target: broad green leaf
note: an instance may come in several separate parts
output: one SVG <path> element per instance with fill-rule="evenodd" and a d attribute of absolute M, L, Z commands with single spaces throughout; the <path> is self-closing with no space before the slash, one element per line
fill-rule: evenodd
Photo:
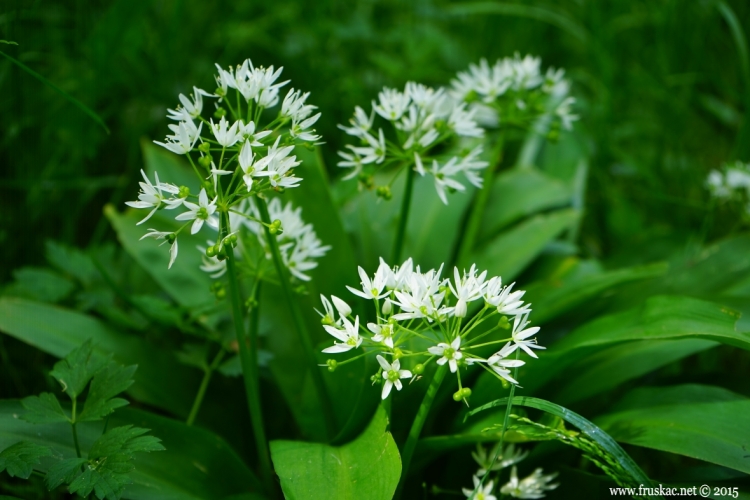
<path fill-rule="evenodd" d="M 563 209 L 548 214 L 538 215 L 524 221 L 498 236 L 483 247 L 475 251 L 473 261 L 481 269 L 488 269 L 491 274 L 502 276 L 504 280 L 512 280 L 532 261 L 541 253 L 548 244 L 579 219 L 580 212 L 572 209 Z"/>
<path fill-rule="evenodd" d="M 534 323 L 544 323 L 589 301 L 605 291 L 621 284 L 636 281 L 652 278 L 664 275 L 669 267 L 665 264 L 656 264 L 608 271 L 590 272 L 579 272 L 579 269 L 587 267 L 575 259 L 571 258 L 569 263 L 563 263 L 562 268 L 569 267 L 561 277 L 556 275 L 544 280 L 535 282 L 526 288 L 526 293 L 524 300 L 534 305 L 534 312 L 532 316 Z"/>
<path fill-rule="evenodd" d="M 738 313 L 726 307 L 713 303 L 691 298 L 659 296 L 650 298 L 643 305 L 632 310 L 598 318 L 578 328 L 556 343 L 547 346 L 548 350 L 541 355 L 539 361 L 534 363 L 532 368 L 524 366 L 519 373 L 525 388 L 532 391 L 551 380 L 585 356 L 606 348 L 632 341 L 663 340 L 704 339 L 750 350 L 750 334 L 735 331 Z M 546 345 L 543 329 L 538 338 L 542 345 Z"/>
<path fill-rule="evenodd" d="M 48 447 L 28 442 L 20 442 L 6 448 L 0 452 L 0 473 L 6 471 L 12 477 L 18 477 L 26 479 L 31 475 L 35 465 L 39 465 L 39 459 L 43 457 L 50 456 L 52 453 Z"/>
<path fill-rule="evenodd" d="M 561 181 L 547 176 L 543 173 L 533 169 L 520 169 L 516 168 L 502 173 L 496 177 L 491 187 L 491 193 L 483 216 L 479 240 L 486 241 L 504 227 L 523 218 L 544 210 L 561 207 L 570 204 L 572 193 L 570 187 Z"/>
<path fill-rule="evenodd" d="M 123 498 L 135 500 L 213 500 L 231 495 L 261 491 L 258 480 L 226 442 L 212 432 L 140 410 L 125 408 L 119 410 L 109 418 L 108 428 L 129 425 L 151 429 L 151 434 L 160 438 L 166 450 L 159 453 L 137 455 L 134 464 L 136 468 L 130 475 L 134 483 L 126 487 Z M 61 460 L 76 458 L 69 425 L 53 424 L 31 424 L 16 418 L 24 411 L 18 401 L 0 401 L 0 450 L 20 441 L 27 441 L 52 448 L 62 454 Z M 82 450 L 88 450 L 102 434 L 103 422 L 87 422 L 77 425 Z"/>
<path fill-rule="evenodd" d="M 584 358 L 566 371 L 573 376 L 566 378 L 564 388 L 553 398 L 562 404 L 570 404 L 593 396 L 614 388 L 626 381 L 642 376 L 668 364 L 691 355 L 718 346 L 717 342 L 699 339 L 684 339 L 682 340 L 664 340 L 634 341 L 611 347 Z"/>
<path fill-rule="evenodd" d="M 204 309 L 215 301 L 210 291 L 211 280 L 207 273 L 200 270 L 202 264 L 201 254 L 195 247 L 206 245 L 206 239 L 213 239 L 216 234 L 211 234 L 207 228 L 194 236 L 183 230 L 178 239 L 179 253 L 172 267 L 168 269 L 169 255 L 169 245 L 163 245 L 152 239 L 139 240 L 146 232 L 147 227 L 135 225 L 144 215 L 140 211 L 130 210 L 121 214 L 112 205 L 107 205 L 104 210 L 117 235 L 120 242 L 131 257 L 180 305 L 188 309 Z M 160 212 L 150 219 L 148 227 L 153 227 L 165 231 L 172 231 L 178 229 L 179 225 L 174 219 L 174 214 L 167 212 L 167 216 Z"/>
<path fill-rule="evenodd" d="M 179 363 L 171 353 L 162 350 L 135 336 L 120 333 L 93 317 L 59 307 L 10 297 L 0 297 L 0 331 L 16 338 L 54 356 L 63 357 L 89 339 L 93 341 L 95 352 L 102 357 L 112 353 L 114 360 L 124 364 L 138 364 L 139 368 L 134 377 L 135 383 L 127 392 L 135 399 L 180 415 L 187 415 L 199 383 L 199 373 Z"/>
<path fill-rule="evenodd" d="M 132 378 L 137 366 L 124 367 L 111 362 L 107 367 L 97 373 L 92 380 L 83 409 L 76 420 L 83 421 L 97 420 L 111 413 L 117 408 L 124 406 L 128 404 L 126 400 L 113 397 L 128 389 L 134 382 Z"/>
<path fill-rule="evenodd" d="M 718 464 L 750 474 L 747 449 L 750 445 L 750 399 L 717 387 L 688 384 L 670 387 L 637 389 L 626 396 L 613 413 L 597 418 L 596 423 L 617 440 L 626 443 L 679 454 Z"/>
<path fill-rule="evenodd" d="M 379 408 L 367 429 L 355 440 L 341 447 L 333 447 L 322 444 L 287 441 L 271 441 L 272 458 L 285 496 L 288 500 L 326 500 L 334 498 L 355 498 L 363 500 L 392 498 L 398 483 L 401 471 L 400 456 L 396 445 L 390 433 L 386 430 L 388 420 L 384 410 Z"/>
<path fill-rule="evenodd" d="M 32 423 L 54 423 L 69 422 L 69 419 L 62 408 L 56 396 L 51 393 L 42 393 L 38 396 L 30 396 L 22 400 L 23 406 L 27 411 L 22 414 L 21 418 Z"/>
<path fill-rule="evenodd" d="M 636 484 L 650 485 L 651 481 L 633 460 L 617 443 L 612 437 L 588 420 L 571 410 L 545 400 L 530 397 L 516 396 L 513 400 L 513 405 L 534 408 L 558 417 L 577 428 L 590 439 L 594 441 L 611 455 L 632 478 Z M 489 409 L 498 407 L 505 408 L 508 402 L 508 398 L 502 398 L 472 410 L 467 414 L 467 418 Z"/>
<path fill-rule="evenodd" d="M 53 369 L 50 373 L 61 385 L 64 392 L 73 399 L 77 398 L 83 391 L 88 383 L 96 373 L 104 367 L 108 360 L 101 356 L 94 353 L 92 342 L 90 338 L 55 364 Z"/>
<path fill-rule="evenodd" d="M 5 293 L 17 296 L 25 297 L 44 302 L 57 302 L 69 296 L 75 287 L 74 283 L 65 277 L 50 269 L 44 268 L 25 267 L 13 271 L 13 276 L 15 281 L 9 288 L 5 290 Z"/>

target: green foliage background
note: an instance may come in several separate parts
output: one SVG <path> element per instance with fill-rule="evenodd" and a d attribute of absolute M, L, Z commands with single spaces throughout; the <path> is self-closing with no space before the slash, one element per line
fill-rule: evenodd
<path fill-rule="evenodd" d="M 544 144 L 539 155 L 547 180 L 510 171 L 503 177 L 488 225 L 495 231 L 512 220 L 499 221 L 526 187 L 547 189 L 545 201 L 517 217 L 556 207 L 550 199 L 570 197 L 568 191 L 547 181 L 573 178 L 579 156 L 587 159 L 588 177 L 577 207 L 584 209 L 579 231 L 565 242 L 576 247 L 538 245 L 544 256 L 507 266 L 529 289 L 539 321 L 561 345 L 523 378 L 526 389 L 589 416 L 606 413 L 601 422 L 652 478 L 736 480 L 750 493 L 744 469 L 721 449 L 689 453 L 668 438 L 645 408 L 658 398 L 639 386 L 682 384 L 670 390 L 672 412 L 720 429 L 710 438 L 723 443 L 740 437 L 730 432 L 732 416 L 745 411 L 749 394 L 746 315 L 740 326 L 701 301 L 652 297 L 661 294 L 688 295 L 749 312 L 750 246 L 737 213 L 724 206 L 712 211 L 703 182 L 708 172 L 726 160 L 750 160 L 750 63 L 746 38 L 750 29 L 750 4 L 744 1 L 678 0 L 459 2 L 430 0 L 341 2 L 326 0 L 315 2 L 0 0 L 0 37 L 19 45 L 0 44 L 0 49 L 93 110 L 106 124 L 110 133 L 58 92 L 3 57 L 0 62 L 0 281 L 9 295 L 25 295 L 17 283 L 36 283 L 35 300 L 61 302 L 92 315 L 58 319 L 49 309 L 49 329 L 61 343 L 40 350 L 1 334 L 0 399 L 18 398 L 56 387 L 45 375 L 54 362 L 82 341 L 80 330 L 95 331 L 102 350 L 115 351 L 120 362 L 140 364 L 131 398 L 138 400 L 123 422 L 158 419 L 138 406 L 184 417 L 201 375 L 164 353 L 180 347 L 192 323 L 179 324 L 176 308 L 165 304 L 170 296 L 183 308 L 195 307 L 188 296 L 176 299 L 167 277 L 152 274 L 139 265 L 151 257 L 116 249 L 131 221 L 103 208 L 111 203 L 119 212 L 133 195 L 144 161 L 142 143 L 165 136 L 166 110 L 194 85 L 213 90 L 214 62 L 226 66 L 250 58 L 258 64 L 284 66 L 284 76 L 310 95 L 324 116 L 316 126 L 326 140 L 319 153 L 332 179 L 339 177 L 335 155 L 345 139 L 336 124 L 346 122 L 355 105 L 369 102 L 383 85 L 402 86 L 408 79 L 441 86 L 471 62 L 527 53 L 542 56 L 543 66 L 563 67 L 572 81 L 580 122 L 561 145 Z M 198 422 L 230 443 L 221 459 L 243 474 L 254 461 L 245 407 L 241 400 L 241 381 L 217 376 Z M 271 438 L 293 438 L 287 431 L 300 418 L 272 388 L 272 374 L 263 370 Z M 432 424 L 442 434 L 464 433 L 459 441 L 419 444 L 427 450 L 463 447 L 497 419 L 461 429 L 451 421 Z M 434 475 L 452 484 L 466 483 L 471 471 L 460 469 L 469 452 L 463 449 L 453 458 L 442 458 Z M 565 464 L 561 480 L 596 488 L 600 477 L 577 471 L 579 455 L 554 449 Z M 25 306 L 0 297 L 0 331 L 19 330 Z M 654 435 L 627 435 L 622 422 L 647 421 Z M 183 433 L 165 419 L 149 423 L 157 436 Z M 520 150 L 523 137 L 513 137 L 502 170 L 510 169 Z M 167 365 L 176 379 L 158 387 L 147 383 Z M 372 263 L 365 236 L 359 235 L 354 247 Z M 13 495 L 41 498 L 39 491 L 14 485 Z M 426 259 L 444 259 L 427 242 L 420 247 Z M 365 428 L 361 417 L 345 433 L 350 439 Z M 489 393 L 477 384 L 477 404 L 490 401 Z M 100 275 L 97 262 L 112 270 L 112 277 Z M 346 199 L 346 189 L 338 185 L 335 200 Z M 685 401 L 716 405 L 705 411 Z M 717 385 L 706 392 L 691 383 Z M 125 341 L 119 330 L 138 333 Z M 531 226 L 528 234 L 541 234 L 543 227 Z M 354 224 L 343 207 L 347 230 Z M 332 285 L 321 285 L 326 293 L 337 293 Z M 394 437 L 406 432 L 395 422 Z M 165 349 L 154 353 L 149 342 Z"/>

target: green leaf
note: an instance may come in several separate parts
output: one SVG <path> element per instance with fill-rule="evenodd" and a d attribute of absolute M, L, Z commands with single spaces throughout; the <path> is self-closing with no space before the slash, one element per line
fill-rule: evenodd
<path fill-rule="evenodd" d="M 14 41 L 0 40 L 0 43 L 5 44 L 18 46 L 18 43 Z"/>
<path fill-rule="evenodd" d="M 127 393 L 135 399 L 180 415 L 188 414 L 200 380 L 198 372 L 179 363 L 172 353 L 160 349 L 138 337 L 121 333 L 93 317 L 59 307 L 11 297 L 0 297 L 0 330 L 53 356 L 62 357 L 88 339 L 92 339 L 99 356 L 113 355 L 115 361 L 126 365 L 138 363 L 139 368 L 134 376 L 135 382 Z"/>
<path fill-rule="evenodd" d="M 73 400 L 82 393 L 88 383 L 95 374 L 105 366 L 108 360 L 100 355 L 95 355 L 91 339 L 87 339 L 82 345 L 71 352 L 63 359 L 57 362 L 50 374 L 61 384 L 63 392 L 66 392 Z"/>
<path fill-rule="evenodd" d="M 84 472 L 77 476 L 70 484 L 68 491 L 73 494 L 76 493 L 82 497 L 86 497 L 94 491 L 97 499 L 120 500 L 126 486 L 131 483 L 128 473 L 135 469 L 129 457 L 121 455 L 114 455 L 103 462 L 99 468 L 95 469 L 88 467 L 84 467 Z"/>
<path fill-rule="evenodd" d="M 22 414 L 21 417 L 25 421 L 33 423 L 51 423 L 68 422 L 70 421 L 61 406 L 56 396 L 51 393 L 42 393 L 38 396 L 30 396 L 22 400 L 23 407 L 28 411 Z"/>
<path fill-rule="evenodd" d="M 79 249 L 67 246 L 49 239 L 45 244 L 45 256 L 48 262 L 60 272 L 66 275 L 72 276 L 84 285 L 90 285 L 100 276 L 90 256 Z"/>
<path fill-rule="evenodd" d="M 481 269 L 487 269 L 493 274 L 502 276 L 504 280 L 511 280 L 515 277 L 535 258 L 541 253 L 548 244 L 577 221 L 580 216 L 580 212 L 573 209 L 563 209 L 548 214 L 538 215 L 524 221 L 498 236 L 489 243 L 475 252 L 473 261 Z"/>
<path fill-rule="evenodd" d="M 570 404 L 605 392 L 625 382 L 646 374 L 690 355 L 715 347 L 720 344 L 712 341 L 699 339 L 682 339 L 684 340 L 646 341 L 636 341 L 614 346 L 586 357 L 566 371 L 572 375 L 566 379 L 566 384 L 554 399 L 562 404 Z"/>
<path fill-rule="evenodd" d="M 5 292 L 9 294 L 30 298 L 44 302 L 57 302 L 67 297 L 74 290 L 75 286 L 73 282 L 50 269 L 44 268 L 25 267 L 13 271 L 13 275 L 15 282 Z"/>
<path fill-rule="evenodd" d="M 750 334 L 738 332 L 735 327 L 738 317 L 738 313 L 726 307 L 713 303 L 691 298 L 658 296 L 650 298 L 641 306 L 629 311 L 601 317 L 580 327 L 564 337 L 561 341 L 547 346 L 548 350 L 542 354 L 532 369 L 523 370 L 518 374 L 524 381 L 524 387 L 531 391 L 552 380 L 561 372 L 586 356 L 606 348 L 632 341 L 661 340 L 704 339 L 750 350 Z M 538 340 L 545 346 L 543 330 Z"/>
<path fill-rule="evenodd" d="M 615 459 L 622 469 L 628 473 L 636 484 L 651 485 L 651 481 L 635 462 L 619 445 L 611 436 L 585 418 L 566 408 L 542 399 L 520 396 L 515 396 L 513 400 L 513 405 L 535 408 L 560 418 L 579 429 L 582 433 L 595 442 L 611 456 Z M 467 414 L 466 419 L 485 410 L 497 407 L 505 408 L 508 402 L 508 398 L 502 398 L 472 410 Z"/>
<path fill-rule="evenodd" d="M 388 420 L 384 410 L 379 408 L 367 429 L 355 440 L 341 447 L 333 447 L 323 444 L 288 441 L 271 441 L 272 458 L 285 496 L 288 500 L 326 500 L 334 498 L 381 499 L 392 497 L 399 481 L 401 465 L 398 449 L 390 433 L 386 430 Z"/>
<path fill-rule="evenodd" d="M 0 474 L 5 470 L 12 477 L 19 477 L 25 479 L 29 478 L 33 470 L 35 465 L 39 464 L 39 458 L 53 455 L 49 447 L 27 442 L 19 442 L 1 451 L 0 454 Z"/>
<path fill-rule="evenodd" d="M 151 429 L 153 434 L 161 439 L 166 450 L 158 453 L 138 454 L 134 463 L 137 468 L 129 474 L 133 482 L 125 490 L 123 498 L 137 500 L 213 500 L 232 495 L 262 490 L 258 479 L 226 442 L 214 433 L 144 411 L 130 408 L 122 408 L 109 417 L 109 428 L 129 425 Z M 22 440 L 50 447 L 61 454 L 63 460 L 76 457 L 69 426 L 56 424 L 30 424 L 15 417 L 24 411 L 18 401 L 0 401 L 0 449 Z M 78 425 L 79 438 L 82 449 L 88 450 L 102 434 L 102 422 L 85 422 Z M 42 470 L 46 469 L 44 460 Z"/>
<path fill-rule="evenodd" d="M 614 412 L 596 419 L 597 424 L 619 441 L 630 444 L 679 454 L 714 463 L 750 474 L 750 463 L 747 450 L 750 446 L 750 399 L 717 387 L 689 384 L 671 387 L 637 389 L 625 396 Z"/>
<path fill-rule="evenodd" d="M 88 454 L 89 460 L 102 458 L 122 452 L 131 455 L 135 452 L 142 452 L 163 451 L 165 448 L 160 444 L 160 440 L 153 436 L 143 436 L 150 431 L 144 428 L 134 427 L 131 425 L 127 425 L 113 428 L 100 437 L 92 446 Z"/>
<path fill-rule="evenodd" d="M 71 483 L 81 472 L 81 468 L 88 460 L 81 458 L 68 458 L 55 463 L 49 468 L 45 477 L 45 481 L 49 490 L 56 488 L 63 484 Z"/>
<path fill-rule="evenodd" d="M 550 177 L 539 171 L 531 168 L 522 169 L 514 168 L 497 176 L 492 185 L 490 195 L 487 206 L 483 215 L 479 241 L 485 241 L 506 226 L 523 218 L 544 210 L 570 205 L 572 194 L 570 187 L 561 181 Z"/>
<path fill-rule="evenodd" d="M 115 363 L 110 363 L 107 367 L 96 374 L 92 380 L 83 410 L 76 420 L 83 421 L 97 420 L 111 413 L 117 408 L 127 405 L 127 400 L 113 397 L 128 389 L 134 382 L 132 378 L 137 366 L 124 367 Z"/>

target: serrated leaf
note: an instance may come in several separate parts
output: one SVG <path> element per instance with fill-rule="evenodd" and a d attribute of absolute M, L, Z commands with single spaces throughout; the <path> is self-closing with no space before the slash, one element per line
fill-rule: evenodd
<path fill-rule="evenodd" d="M 100 469 L 96 469 L 88 468 L 71 483 L 68 490 L 71 493 L 76 493 L 84 497 L 89 496 L 93 490 L 98 499 L 119 500 L 124 490 L 125 486 L 131 483 L 129 476 L 125 473 L 112 470 L 113 467 L 119 467 L 124 470 L 122 462 L 129 464 L 129 457 L 111 457 L 117 460 L 104 462 Z M 128 472 L 134 468 L 131 463 Z"/>
<path fill-rule="evenodd" d="M 31 474 L 35 465 L 39 463 L 39 458 L 52 455 L 52 451 L 48 447 L 28 442 L 19 442 L 7 448 L 0 453 L 0 473 L 6 470 L 11 477 L 17 477 L 27 479 Z"/>
<path fill-rule="evenodd" d="M 135 452 L 147 452 L 164 450 L 159 439 L 153 436 L 142 436 L 150 431 L 147 429 L 127 425 L 111 429 L 94 442 L 89 452 L 89 459 L 97 459 L 120 453 L 131 454 Z"/>
<path fill-rule="evenodd" d="M 44 302 L 57 302 L 69 296 L 75 287 L 74 283 L 69 279 L 50 269 L 46 268 L 25 267 L 13 271 L 13 276 L 15 281 L 7 291 L 7 293 L 24 297 L 27 297 Z"/>
<path fill-rule="evenodd" d="M 69 483 L 73 481 L 77 475 L 81 473 L 81 468 L 87 461 L 86 459 L 78 458 L 69 458 L 71 459 L 66 459 L 52 465 L 48 470 L 45 479 L 48 489 L 51 490 L 63 484 Z"/>
<path fill-rule="evenodd" d="M 62 386 L 63 390 L 73 399 L 82 393 L 88 383 L 96 373 L 104 367 L 108 360 L 100 356 L 94 354 L 92 339 L 87 340 L 78 348 L 69 353 L 64 359 L 56 363 L 51 374 Z"/>
<path fill-rule="evenodd" d="M 42 393 L 38 396 L 30 396 L 22 400 L 22 405 L 29 411 L 19 417 L 26 421 L 37 424 L 50 423 L 69 422 L 68 418 L 61 406 L 55 395 L 51 393 Z"/>
<path fill-rule="evenodd" d="M 100 371 L 93 377 L 83 410 L 77 420 L 84 421 L 97 420 L 111 413 L 117 408 L 124 406 L 128 404 L 126 400 L 113 397 L 128 389 L 133 383 L 132 377 L 138 367 L 134 365 L 125 367 L 111 362 L 106 368 Z"/>
<path fill-rule="evenodd" d="M 60 271 L 72 276 L 84 284 L 91 284 L 99 275 L 90 257 L 78 249 L 65 246 L 52 240 L 48 240 L 45 245 L 46 249 L 45 254 L 47 261 Z"/>

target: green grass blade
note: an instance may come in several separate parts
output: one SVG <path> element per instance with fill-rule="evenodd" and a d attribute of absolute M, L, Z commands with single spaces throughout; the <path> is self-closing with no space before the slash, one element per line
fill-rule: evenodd
<path fill-rule="evenodd" d="M 632 476 L 635 483 L 646 485 L 652 485 L 651 481 L 635 462 L 610 435 L 580 415 L 564 407 L 542 399 L 522 396 L 516 396 L 513 400 L 513 404 L 537 409 L 559 417 L 581 430 L 584 434 L 597 443 L 619 461 L 620 465 Z M 496 407 L 504 407 L 508 401 L 507 396 L 474 409 L 467 414 L 466 419 L 485 410 Z"/>
<path fill-rule="evenodd" d="M 90 117 L 96 122 L 109 134 L 110 131 L 104 122 L 95 112 L 78 100 L 24 64 L 11 56 L 1 51 L 0 50 L 0 55 L 4 56 L 11 62 L 19 67 L 46 85 L 55 90 Z M 15 44 L 14 42 L 4 42 L 6 43 Z"/>

